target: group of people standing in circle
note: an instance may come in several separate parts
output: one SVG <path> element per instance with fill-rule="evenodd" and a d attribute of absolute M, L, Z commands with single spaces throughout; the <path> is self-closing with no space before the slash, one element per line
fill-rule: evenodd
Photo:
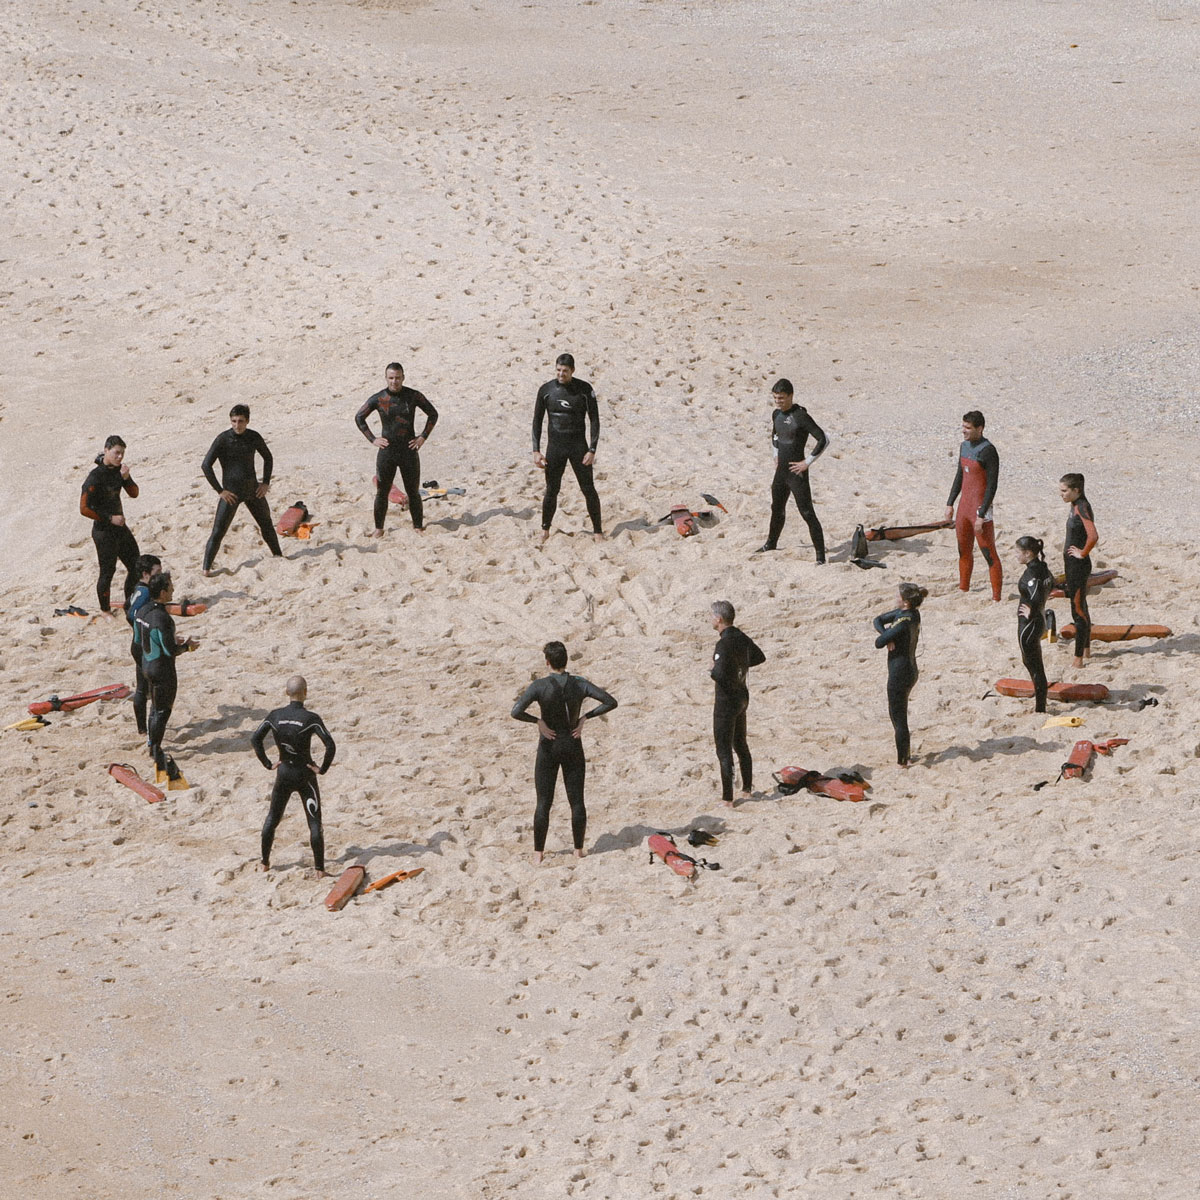
<path fill-rule="evenodd" d="M 177 689 L 175 660 L 199 643 L 177 635 L 168 607 L 174 586 L 155 555 L 141 555 L 123 514 L 122 497 L 140 495 L 124 458 L 127 445 L 116 435 L 108 438 L 81 490 L 80 513 L 91 520 L 99 568 L 96 593 L 102 612 L 111 613 L 111 586 L 118 561 L 125 566 L 125 614 L 134 632 L 130 648 L 136 672 L 135 719 L 161 774 L 178 771 L 161 743 Z M 586 815 L 584 800 L 585 762 L 580 737 L 584 719 L 610 712 L 618 702 L 601 688 L 566 672 L 566 651 L 558 641 L 543 647 L 550 674 L 525 691 L 511 715 L 538 725 L 534 851 L 541 860 L 557 776 L 562 773 L 570 805 L 575 851 L 582 854 Z M 570 464 L 583 496 L 595 539 L 605 536 L 593 471 L 600 433 L 599 405 L 591 384 L 575 377 L 573 356 L 560 354 L 553 378 L 537 389 L 532 426 L 533 459 L 546 480 L 541 512 L 542 541 L 551 531 L 563 475 Z M 377 450 L 372 537 L 382 537 L 397 472 L 402 477 L 414 530 L 424 532 L 420 453 L 438 422 L 438 410 L 423 394 L 405 385 L 403 365 L 392 361 L 385 370 L 385 388 L 371 395 L 354 414 L 357 428 Z M 249 427 L 250 409 L 242 403 L 229 410 L 230 427 L 215 438 L 200 468 L 219 500 L 203 557 L 203 574 L 212 575 L 215 557 L 240 505 L 246 504 L 272 556 L 283 555 L 267 501 L 273 469 L 272 455 L 261 435 Z M 780 378 L 773 386 L 770 438 L 775 461 L 767 539 L 755 554 L 777 550 L 790 496 L 808 528 L 817 564 L 826 563 L 825 537 L 812 500 L 811 469 L 831 440 L 795 397 L 791 381 Z M 946 518 L 955 524 L 960 590 L 970 588 L 975 544 L 986 562 L 993 600 L 1001 600 L 1003 572 L 996 546 L 993 507 L 999 476 L 999 454 L 984 434 L 984 415 L 976 409 L 964 414 L 958 466 L 947 502 Z M 747 671 L 765 660 L 761 649 L 734 624 L 734 608 L 727 600 L 712 605 L 713 628 L 720 634 L 711 672 L 715 687 L 713 729 L 724 803 L 732 806 L 735 758 L 746 793 L 752 786 L 752 760 L 746 736 Z M 266 763 L 261 740 L 272 730 L 281 752 L 283 792 L 277 787 L 263 835 L 263 866 L 289 795 L 300 793 L 313 833 L 314 854 L 321 869 L 319 796 L 313 776 L 329 768 L 334 743 L 320 719 L 302 708 L 308 685 L 298 675 L 287 684 L 293 720 L 278 709 L 255 735 L 254 749 Z M 918 679 L 917 653 L 925 588 L 906 581 L 899 588 L 896 608 L 875 617 L 876 647 L 888 650 L 887 697 L 899 765 L 908 766 L 912 752 L 907 700 Z M 1087 590 L 1097 533 L 1082 474 L 1063 475 L 1059 492 L 1070 507 L 1064 551 L 1065 587 L 1075 625 L 1075 664 L 1080 667 L 1091 653 Z M 1036 712 L 1045 711 L 1048 685 L 1041 653 L 1047 599 L 1054 584 L 1040 539 L 1027 535 L 1016 542 L 1020 565 L 1017 643 L 1034 687 Z M 326 762 L 320 770 L 306 760 L 312 734 L 327 742 Z M 580 707 L 588 696 L 600 702 L 581 718 Z M 308 732 L 292 746 L 291 724 Z M 539 720 L 526 712 L 536 700 L 543 711 Z M 418 411 L 426 418 L 419 434 L 415 428 Z M 367 422 L 377 415 L 379 434 Z"/>

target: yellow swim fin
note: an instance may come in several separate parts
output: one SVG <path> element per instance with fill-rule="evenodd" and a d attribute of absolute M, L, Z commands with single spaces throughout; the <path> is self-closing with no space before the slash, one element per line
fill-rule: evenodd
<path fill-rule="evenodd" d="M 7 730 L 26 731 L 30 731 L 46 727 L 51 724 L 40 716 L 33 716 L 21 720 L 6 727 Z"/>
<path fill-rule="evenodd" d="M 1041 728 L 1060 727 L 1076 728 L 1085 724 L 1084 718 L 1077 715 L 1062 715 L 1048 718 Z"/>

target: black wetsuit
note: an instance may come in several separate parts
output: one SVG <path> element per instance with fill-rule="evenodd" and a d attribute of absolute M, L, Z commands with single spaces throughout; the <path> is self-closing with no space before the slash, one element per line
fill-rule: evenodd
<path fill-rule="evenodd" d="M 93 520 L 92 537 L 98 557 L 99 573 L 96 588 L 99 605 L 102 611 L 110 611 L 110 589 L 118 560 L 125 566 L 124 596 L 127 602 L 136 582 L 134 572 L 139 553 L 137 542 L 127 525 L 113 525 L 111 518 L 123 515 L 121 491 L 137 498 L 139 490 L 134 480 L 122 476 L 120 467 L 105 466 L 102 453 L 96 457 L 96 464 L 86 477 L 82 490 L 80 504 L 80 514 Z"/>
<path fill-rule="evenodd" d="M 539 702 L 541 718 L 555 733 L 554 739 L 539 737 L 535 768 L 536 806 L 534 820 L 534 850 L 540 854 L 544 849 L 558 773 L 561 769 L 571 813 L 573 843 L 576 850 L 583 849 L 587 820 L 584 795 L 586 764 L 582 741 L 571 734 L 579 723 L 582 703 L 587 697 L 599 701 L 598 706 L 583 715 L 584 719 L 599 716 L 616 708 L 618 701 L 602 689 L 581 677 L 568 675 L 565 671 L 551 674 L 536 680 L 527 687 L 510 712 L 516 720 L 537 724 L 537 719 L 526 711 L 533 702 Z"/>
<path fill-rule="evenodd" d="M 1036 712 L 1045 712 L 1048 686 L 1041 650 L 1041 642 L 1046 626 L 1044 604 L 1055 582 L 1044 560 L 1035 558 L 1028 563 L 1018 583 L 1020 605 L 1028 605 L 1029 617 L 1018 614 L 1018 642 L 1023 663 L 1030 676 L 1034 687 Z"/>
<path fill-rule="evenodd" d="M 131 627 L 132 635 L 130 650 L 135 666 L 135 691 L 132 699 L 137 729 L 142 735 L 147 732 L 146 712 L 149 687 L 143 669 L 142 658 L 141 635 L 136 623 L 136 617 L 149 602 L 149 590 L 147 584 L 139 583 L 132 593 L 126 607 L 126 617 Z"/>
<path fill-rule="evenodd" d="M 135 619 L 135 625 L 140 637 L 142 653 L 142 667 L 148 687 L 150 706 L 147 728 L 150 751 L 159 770 L 168 770 L 168 757 L 162 749 L 162 742 L 177 693 L 176 657 L 185 649 L 177 644 L 175 625 L 171 616 L 159 602 L 149 602 L 141 608 Z"/>
<path fill-rule="evenodd" d="M 389 494 L 398 469 L 406 492 L 413 526 L 419 530 L 423 528 L 423 506 L 420 494 L 420 459 L 418 450 L 409 449 L 409 442 L 417 436 L 414 431 L 416 409 L 426 413 L 426 422 L 421 437 L 428 438 L 438 419 L 437 409 L 423 394 L 405 385 L 398 394 L 385 389 L 372 395 L 355 414 L 356 425 L 370 443 L 378 436 L 372 433 L 367 423 L 368 415 L 378 412 L 381 422 L 380 436 L 390 444 L 377 450 L 376 469 L 377 484 L 374 505 L 374 522 L 376 530 L 384 528 L 389 501 Z"/>
<path fill-rule="evenodd" d="M 1092 507 L 1082 494 L 1070 507 L 1064 544 L 1065 594 L 1070 602 L 1072 618 L 1075 625 L 1074 652 L 1080 658 L 1091 645 L 1091 624 L 1087 601 L 1087 593 L 1091 570 L 1090 552 L 1098 540 Z M 1084 550 L 1084 557 L 1077 558 L 1066 553 L 1072 546 Z"/>
<path fill-rule="evenodd" d="M 548 429 L 545 472 L 546 488 L 542 508 L 542 529 L 549 530 L 557 507 L 562 477 L 569 462 L 582 492 L 594 533 L 602 533 L 601 506 L 594 482 L 593 466 L 583 464 L 583 457 L 597 452 L 599 433 L 598 403 L 591 385 L 584 380 L 573 378 L 564 384 L 552 379 L 541 386 L 537 392 L 532 427 L 533 451 L 539 454 L 543 421 L 548 415 Z"/>
<path fill-rule="evenodd" d="M 308 825 L 316 869 L 324 871 L 324 840 L 317 775 L 326 773 L 332 763 L 336 750 L 334 741 L 319 716 L 306 709 L 298 700 L 268 714 L 251 738 L 251 744 L 260 762 L 269 769 L 272 765 L 265 751 L 265 737 L 272 732 L 280 755 L 268 813 L 261 832 L 261 859 L 264 865 L 269 865 L 271 850 L 277 827 L 293 794 L 301 796 Z M 325 751 L 320 769 L 315 769 L 311 756 L 311 739 L 315 735 L 323 742 Z"/>
<path fill-rule="evenodd" d="M 228 491 L 236 497 L 232 505 L 222 498 L 218 502 L 212 530 L 205 549 L 203 567 L 205 571 L 210 569 L 240 503 L 244 503 L 256 522 L 265 543 L 273 556 L 283 556 L 277 534 L 272 523 L 268 500 L 257 496 L 258 479 L 256 474 L 255 455 L 261 456 L 263 464 L 262 484 L 270 485 L 273 467 L 273 458 L 263 438 L 254 430 L 247 428 L 241 435 L 228 428 L 214 440 L 202 463 L 203 474 L 215 492 Z M 218 461 L 221 465 L 223 482 L 218 483 L 213 467 Z"/>
<path fill-rule="evenodd" d="M 810 435 L 815 439 L 813 452 L 806 460 L 811 464 L 826 448 L 830 440 L 802 406 L 794 403 L 786 412 L 776 408 L 772 414 L 772 443 L 776 451 L 776 467 L 771 486 L 771 516 L 765 549 L 775 549 L 785 523 L 787 499 L 791 496 L 808 527 L 817 562 L 825 562 L 825 545 L 822 527 L 813 507 L 809 471 L 797 473 L 790 470 L 790 464 L 806 461 L 805 448 Z"/>
<path fill-rule="evenodd" d="M 917 610 L 897 609 L 875 617 L 873 624 L 878 636 L 875 642 L 875 648 L 888 647 L 888 670 L 887 693 L 889 713 L 894 730 L 898 764 L 905 765 L 910 761 L 910 738 L 907 707 L 909 695 L 918 680 L 916 656 L 920 630 L 920 614 Z"/>
<path fill-rule="evenodd" d="M 765 656 L 759 647 L 743 632 L 734 625 L 722 630 L 713 654 L 713 666 L 709 674 L 715 683 L 713 718 L 713 729 L 722 785 L 722 799 L 729 805 L 733 800 L 733 761 L 735 753 L 740 767 L 743 790 L 749 792 L 752 788 L 752 758 L 748 745 L 746 730 L 746 719 L 749 697 L 747 678 L 749 669 L 764 662 Z"/>

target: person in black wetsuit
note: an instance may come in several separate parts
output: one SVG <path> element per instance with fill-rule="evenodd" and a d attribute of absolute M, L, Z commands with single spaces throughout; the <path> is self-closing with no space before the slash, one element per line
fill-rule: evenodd
<path fill-rule="evenodd" d="M 556 511 L 561 482 L 566 466 L 570 464 L 584 497 L 595 541 L 603 541 L 600 500 L 594 484 L 593 465 L 597 450 L 599 434 L 598 401 L 590 384 L 574 377 L 575 362 L 571 354 L 563 353 L 556 360 L 555 379 L 543 384 L 537 392 L 532 428 L 534 466 L 545 471 L 546 485 L 542 508 L 542 542 L 549 537 L 552 521 Z M 548 417 L 547 453 L 543 456 L 540 447 L 543 422 Z"/>
<path fill-rule="evenodd" d="M 907 706 L 909 696 L 918 679 L 916 656 L 921 622 L 919 607 L 928 593 L 926 588 L 907 582 L 899 586 L 899 607 L 874 618 L 873 624 L 878 636 L 875 641 L 875 648 L 888 648 L 888 673 L 887 692 L 889 715 L 893 724 L 898 764 L 906 768 L 910 761 L 910 737 Z"/>
<path fill-rule="evenodd" d="M 149 602 L 142 606 L 134 621 L 140 637 L 142 654 L 142 667 L 149 690 L 150 709 L 147 724 L 149 748 L 156 765 L 156 781 L 175 780 L 180 774 L 172 758 L 163 750 L 162 743 L 177 693 L 176 660 L 179 654 L 197 649 L 199 643 L 192 639 L 182 639 L 177 636 L 173 619 L 164 607 L 173 599 L 173 583 L 170 575 L 164 572 L 153 577 L 148 584 Z"/>
<path fill-rule="evenodd" d="M 248 405 L 237 404 L 229 411 L 231 429 L 223 432 L 214 440 L 202 463 L 203 474 L 219 497 L 211 533 L 204 552 L 203 574 L 210 577 L 217 552 L 240 504 L 244 503 L 256 522 L 265 543 L 273 556 L 282 558 L 282 552 L 266 498 L 273 469 L 273 458 L 262 436 L 248 427 L 250 412 Z M 255 454 L 262 458 L 263 474 L 261 483 L 256 477 Z M 218 483 L 214 470 L 217 461 L 222 467 L 222 481 Z"/>
<path fill-rule="evenodd" d="M 1091 624 L 1087 601 L 1087 594 L 1091 569 L 1091 552 L 1099 541 L 1092 508 L 1084 493 L 1085 479 L 1081 473 L 1068 473 L 1060 478 L 1060 496 L 1070 507 L 1064 544 L 1065 594 L 1070 602 L 1072 618 L 1075 625 L 1074 652 L 1074 666 L 1083 667 L 1085 658 L 1090 658 Z"/>
<path fill-rule="evenodd" d="M 583 857 L 587 817 L 584 798 L 586 763 L 581 737 L 584 720 L 600 716 L 615 709 L 618 703 L 610 694 L 582 677 L 567 674 L 568 654 L 562 642 L 551 641 L 542 648 L 546 663 L 552 673 L 534 681 L 524 691 L 510 713 L 515 720 L 536 724 L 540 734 L 535 765 L 536 806 L 533 825 L 535 862 L 542 863 L 550 813 L 558 774 L 561 770 L 571 812 L 572 837 L 575 857 Z M 599 702 L 591 711 L 581 714 L 582 702 L 589 697 Z M 539 705 L 541 717 L 536 718 L 525 710 L 536 701 Z"/>
<path fill-rule="evenodd" d="M 1048 684 L 1041 651 L 1041 641 L 1046 628 L 1045 603 L 1054 585 L 1053 577 L 1044 559 L 1044 542 L 1032 536 L 1023 536 L 1016 541 L 1019 561 L 1024 568 L 1018 583 L 1020 601 L 1018 607 L 1018 642 L 1023 663 L 1033 683 L 1035 696 L 1035 712 L 1041 713 L 1046 711 Z"/>
<path fill-rule="evenodd" d="M 749 695 L 747 684 L 748 669 L 764 662 L 765 656 L 759 647 L 742 631 L 734 625 L 736 613 L 730 602 L 722 600 L 711 604 L 712 628 L 718 632 L 719 638 L 713 653 L 710 675 L 715 684 L 713 718 L 713 729 L 721 780 L 723 803 L 734 808 L 733 787 L 733 761 L 735 753 L 740 767 L 743 798 L 749 798 L 752 791 L 752 758 L 747 739 L 746 723 Z"/>
<path fill-rule="evenodd" d="M 262 828 L 260 870 L 268 870 L 275 833 L 292 795 L 300 795 L 308 825 L 317 878 L 324 876 L 324 842 L 320 798 L 317 776 L 324 775 L 332 764 L 336 750 L 335 742 L 320 717 L 306 708 L 307 686 L 305 679 L 299 675 L 289 678 L 285 689 L 290 703 L 269 713 L 252 736 L 251 743 L 258 760 L 268 769 L 273 769 L 265 750 L 267 732 L 273 733 L 279 755 L 268 814 Z M 322 765 L 317 767 L 311 756 L 311 740 L 314 735 L 325 745 Z"/>
<path fill-rule="evenodd" d="M 150 600 L 149 583 L 152 578 L 161 573 L 161 560 L 155 555 L 141 555 L 136 562 L 135 572 L 139 581 L 132 593 L 126 608 L 126 618 L 131 628 L 132 637 L 130 651 L 135 667 L 135 689 L 132 700 L 138 734 L 147 734 L 147 705 L 149 690 L 143 669 L 140 633 L 136 624 L 137 615 Z"/>
<path fill-rule="evenodd" d="M 95 457 L 95 465 L 86 478 L 82 489 L 79 507 L 80 514 L 93 521 L 92 537 L 98 557 L 99 571 L 96 589 L 100 610 L 111 615 L 110 589 L 118 560 L 125 566 L 124 595 L 127 603 L 137 580 L 135 569 L 139 553 L 136 540 L 126 524 L 122 506 L 121 491 L 136 499 L 140 490 L 131 477 L 129 466 L 123 462 L 126 444 L 117 434 L 106 438 L 103 453 Z"/>
<path fill-rule="evenodd" d="M 773 384 L 772 395 L 776 407 L 772 415 L 772 441 L 775 457 L 775 471 L 771 486 L 771 512 L 767 540 L 756 554 L 776 550 L 779 536 L 785 524 L 787 499 L 791 496 L 808 527 L 818 566 L 826 562 L 823 529 L 813 507 L 809 471 L 812 464 L 828 447 L 829 438 L 803 407 L 794 403 L 793 385 L 785 377 Z M 813 451 L 806 455 L 805 450 L 809 436 L 814 438 Z"/>
<path fill-rule="evenodd" d="M 438 411 L 422 393 L 404 386 L 404 368 L 397 362 L 391 362 L 385 370 L 386 388 L 368 398 L 355 414 L 355 423 L 366 439 L 377 447 L 373 537 L 382 537 L 389 503 L 389 495 L 398 469 L 407 495 L 414 530 L 423 533 L 423 506 L 420 494 L 421 474 L 419 451 L 430 435 L 438 420 Z M 366 419 L 373 413 L 379 413 L 382 431 L 378 437 L 371 432 Z M 416 409 L 420 410 L 427 416 L 422 434 L 415 434 Z"/>

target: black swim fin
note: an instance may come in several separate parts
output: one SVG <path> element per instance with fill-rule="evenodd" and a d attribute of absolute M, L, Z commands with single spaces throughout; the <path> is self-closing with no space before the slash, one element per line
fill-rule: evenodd
<path fill-rule="evenodd" d="M 725 507 L 716 497 L 711 494 L 701 492 L 702 499 L 707 503 L 719 509 L 726 514 L 728 511 Z"/>
<path fill-rule="evenodd" d="M 691 831 L 688 835 L 687 840 L 689 844 L 695 847 L 718 844 L 718 838 L 712 834 L 701 829 L 697 829 Z"/>

